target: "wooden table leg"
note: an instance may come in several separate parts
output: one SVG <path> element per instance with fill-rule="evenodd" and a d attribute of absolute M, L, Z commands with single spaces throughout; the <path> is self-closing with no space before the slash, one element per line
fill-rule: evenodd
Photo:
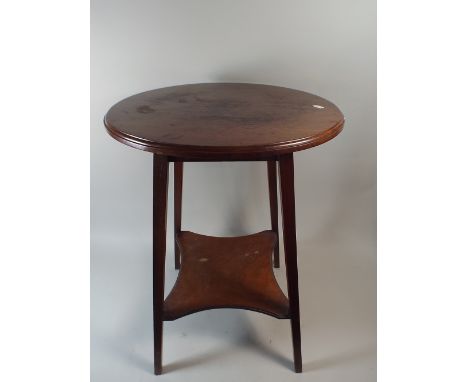
<path fill-rule="evenodd" d="M 270 210 L 271 224 L 272 230 L 277 234 L 278 240 L 274 249 L 273 260 L 275 268 L 279 268 L 279 246 L 278 223 L 278 211 L 277 188 L 277 169 L 276 160 L 270 160 L 267 162 L 268 166 L 268 174 L 269 194 Z"/>
<path fill-rule="evenodd" d="M 183 176 L 183 162 L 174 162 L 174 237 L 175 269 L 180 269 L 180 251 L 176 241 L 176 236 L 181 230 L 182 208 L 182 198 Z"/>
<path fill-rule="evenodd" d="M 156 375 L 161 374 L 162 370 L 162 347 L 163 325 L 163 314 L 165 267 L 166 241 L 167 196 L 168 184 L 168 162 L 166 157 L 154 154 L 153 163 L 153 303 L 154 347 L 154 371 Z"/>
<path fill-rule="evenodd" d="M 283 224 L 283 235 L 286 269 L 288 296 L 289 300 L 291 325 L 294 356 L 294 364 L 295 372 L 299 373 L 302 372 L 301 340 L 300 327 L 299 295 L 298 284 L 297 251 L 296 237 L 295 216 L 294 175 L 294 163 L 292 154 L 288 154 L 280 157 L 279 161 L 280 183 Z"/>

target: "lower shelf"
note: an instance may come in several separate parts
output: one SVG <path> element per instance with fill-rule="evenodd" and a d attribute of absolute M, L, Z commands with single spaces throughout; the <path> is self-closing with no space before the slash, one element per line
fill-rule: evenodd
<path fill-rule="evenodd" d="M 251 310 L 266 314 L 281 319 L 289 318 L 289 305 L 288 300 L 278 285 L 272 270 L 272 254 L 277 238 L 275 233 L 271 231 L 265 231 L 252 235 L 237 237 L 211 237 L 184 231 L 178 234 L 177 239 L 181 254 L 181 265 L 178 277 L 172 290 L 164 302 L 163 317 L 164 321 L 171 321 L 189 314 L 204 310 L 220 308 L 233 308 Z"/>

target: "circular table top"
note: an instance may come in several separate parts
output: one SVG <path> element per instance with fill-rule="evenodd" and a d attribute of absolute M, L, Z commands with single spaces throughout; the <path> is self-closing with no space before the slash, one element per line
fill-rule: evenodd
<path fill-rule="evenodd" d="M 287 88 L 267 85 L 236 83 L 207 83 L 176 86 L 158 89 L 134 95 L 115 104 L 106 114 L 104 122 L 109 134 L 119 141 L 136 148 L 167 156 L 183 158 L 227 158 L 231 157 L 250 158 L 269 156 L 290 153 L 319 145 L 335 137 L 342 130 L 344 123 L 344 116 L 334 104 L 313 94 Z"/>

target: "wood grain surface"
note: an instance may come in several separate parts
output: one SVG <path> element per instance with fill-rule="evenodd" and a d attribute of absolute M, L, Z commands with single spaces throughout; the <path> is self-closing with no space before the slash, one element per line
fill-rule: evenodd
<path fill-rule="evenodd" d="M 289 153 L 319 145 L 335 137 L 343 129 L 344 117 L 340 110 L 332 103 L 318 96 L 305 92 L 276 86 L 236 83 L 208 83 L 185 85 L 163 88 L 138 94 L 125 99 L 113 106 L 105 116 L 104 122 L 109 134 L 119 141 L 133 147 L 166 156 L 184 158 L 218 158 L 237 155 L 247 158 L 262 155 L 273 155 Z"/>
<path fill-rule="evenodd" d="M 270 230 L 251 235 L 238 237 L 211 237 L 182 230 L 177 236 L 177 240 L 181 254 L 181 262 L 179 274 L 174 286 L 164 303 L 164 320 L 173 320 L 189 314 L 208 309 L 223 308 L 235 308 L 252 310 L 279 318 L 289 318 L 289 302 L 278 285 L 272 270 L 272 253 L 277 240 L 276 234 Z"/>

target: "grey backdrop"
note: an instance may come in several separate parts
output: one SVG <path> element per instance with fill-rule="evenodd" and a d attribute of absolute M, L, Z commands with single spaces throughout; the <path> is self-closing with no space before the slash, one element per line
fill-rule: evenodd
<path fill-rule="evenodd" d="M 376 168 L 376 3 L 370 0 L 247 1 L 198 0 L 194 1 L 115 0 L 93 0 L 91 6 L 91 275 L 91 373 L 93 381 L 201 380 L 218 381 L 257 380 L 375 381 L 376 284 L 375 280 Z M 128 95 L 159 87 L 196 82 L 252 82 L 284 86 L 312 92 L 330 100 L 340 107 L 346 118 L 345 129 L 336 139 L 319 147 L 295 154 L 297 223 L 304 373 L 298 376 L 291 371 L 292 349 L 288 322 L 249 312 L 228 310 L 202 312 L 165 325 L 163 360 L 167 374 L 159 377 L 152 376 L 151 242 L 152 154 L 125 147 L 108 136 L 102 122 L 104 114 L 111 105 Z M 183 228 L 211 235 L 235 235 L 255 232 L 269 227 L 266 163 L 228 163 L 190 164 L 185 166 L 183 205 Z M 172 183 L 169 190 L 167 269 L 166 294 L 178 275 L 173 268 L 172 217 Z M 275 273 L 284 288 L 284 262 L 282 258 L 281 269 Z"/>

